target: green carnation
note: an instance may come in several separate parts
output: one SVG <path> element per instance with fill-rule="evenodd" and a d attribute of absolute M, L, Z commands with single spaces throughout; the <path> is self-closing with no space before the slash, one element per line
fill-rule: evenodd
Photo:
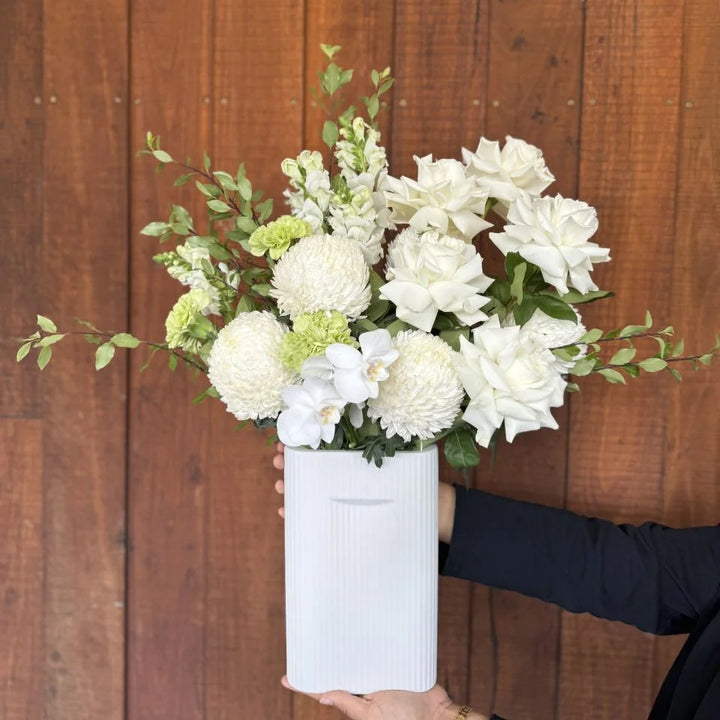
<path fill-rule="evenodd" d="M 303 363 L 309 358 L 323 354 L 328 346 L 334 343 L 347 344 L 357 348 L 357 342 L 352 338 L 348 325 L 348 319 L 340 312 L 334 311 L 318 311 L 313 313 L 297 315 L 293 323 L 293 331 L 285 334 L 282 339 L 280 357 L 284 364 L 297 372 L 301 370 Z"/>
<path fill-rule="evenodd" d="M 213 326 L 202 314 L 212 305 L 212 299 L 203 289 L 193 289 L 179 297 L 166 319 L 166 341 L 169 348 L 180 348 L 188 352 L 198 353 L 205 340 L 212 334 Z"/>
<path fill-rule="evenodd" d="M 256 229 L 249 238 L 249 244 L 251 253 L 256 256 L 263 256 L 267 251 L 273 260 L 277 260 L 289 247 L 292 241 L 305 237 L 312 234 L 312 227 L 307 221 L 287 215 Z"/>

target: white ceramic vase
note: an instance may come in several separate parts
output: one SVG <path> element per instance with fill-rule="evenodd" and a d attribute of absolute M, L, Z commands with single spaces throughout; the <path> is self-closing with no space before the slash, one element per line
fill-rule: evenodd
<path fill-rule="evenodd" d="M 359 695 L 389 689 L 423 692 L 436 682 L 438 533 L 437 528 L 438 458 L 436 445 L 419 452 L 401 452 L 385 460 L 381 469 L 367 462 L 358 451 L 319 451 L 285 448 L 285 551 L 287 674 L 290 684 L 300 691 L 317 693 L 340 688 Z"/>

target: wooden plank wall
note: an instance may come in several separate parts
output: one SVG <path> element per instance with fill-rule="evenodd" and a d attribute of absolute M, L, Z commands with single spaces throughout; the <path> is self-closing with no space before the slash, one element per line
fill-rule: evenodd
<path fill-rule="evenodd" d="M 614 326 L 641 319 L 649 307 L 660 324 L 675 323 L 691 350 L 703 349 L 719 326 L 720 116 L 720 23 L 715 0 L 482 0 L 250 1 L 6 0 L 0 5 L 0 45 L 3 91 L 0 95 L 0 312 L 0 638 L 0 716 L 7 720 L 219 720 L 242 717 L 311 720 L 340 717 L 279 687 L 284 666 L 282 536 L 264 436 L 236 430 L 220 404 L 189 405 L 201 387 L 184 371 L 169 375 L 159 358 L 141 374 L 144 356 L 120 357 L 98 375 L 85 342 L 64 341 L 42 376 L 32 364 L 15 365 L 16 338 L 31 333 L 37 311 L 67 326 L 74 315 L 157 339 L 178 288 L 150 259 L 157 247 L 137 231 L 179 199 L 200 218 L 202 207 L 187 188 L 171 190 L 172 176 L 155 177 L 150 163 L 133 157 L 150 128 L 171 152 L 199 161 L 206 148 L 217 167 L 232 170 L 243 159 L 256 186 L 280 200 L 279 162 L 306 146 L 317 147 L 322 116 L 308 96 L 322 62 L 318 42 L 342 44 L 341 64 L 357 68 L 357 92 L 370 68 L 391 65 L 398 79 L 382 127 L 395 174 L 413 172 L 412 154 L 456 157 L 480 137 L 520 136 L 541 147 L 558 179 L 555 190 L 598 207 L 601 244 L 612 247 L 613 262 L 597 270 L 597 281 L 618 293 L 614 301 L 586 309 L 586 323 Z M 664 375 L 613 389 L 594 377 L 558 414 L 562 429 L 524 435 L 471 478 L 480 488 L 623 521 L 657 520 L 676 525 L 719 522 L 720 386 L 716 369 L 686 377 L 682 387 Z M 515 594 L 442 579 L 439 679 L 457 699 L 516 720 L 633 719 L 644 716 L 682 638 L 653 638 L 633 629 L 561 611 Z M 464 480 L 445 468 L 445 480 Z"/>

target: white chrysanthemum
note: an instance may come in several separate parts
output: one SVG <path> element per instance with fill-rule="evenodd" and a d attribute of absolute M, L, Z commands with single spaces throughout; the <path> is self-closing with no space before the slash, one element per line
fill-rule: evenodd
<path fill-rule="evenodd" d="M 411 228 L 407 228 L 397 236 L 389 248 L 386 276 L 389 282 L 380 288 L 381 297 L 388 299 L 397 307 L 397 318 L 429 333 L 439 311 L 454 313 L 461 323 L 471 326 L 488 317 L 480 309 L 488 302 L 488 298 L 480 294 L 492 284 L 492 279 L 483 274 L 482 259 L 473 245 L 430 229 L 421 235 Z"/>
<path fill-rule="evenodd" d="M 421 232 L 433 228 L 444 234 L 460 237 L 470 242 L 474 236 L 491 225 L 480 216 L 484 215 L 488 194 L 477 185 L 475 178 L 468 178 L 463 164 L 453 159 L 440 159 L 433 162 L 431 154 L 424 157 L 413 157 L 419 169 L 417 181 L 406 177 L 396 178 L 388 176 L 385 182 L 385 194 L 387 203 L 392 210 L 391 221 L 401 223 L 409 223 L 416 231 Z"/>
<path fill-rule="evenodd" d="M 269 312 L 254 311 L 240 314 L 220 331 L 212 347 L 208 360 L 208 378 L 231 413 L 239 420 L 270 418 L 275 418 L 283 407 L 282 391 L 285 387 L 299 381 L 299 376 L 280 361 L 280 347 L 286 328 Z"/>
<path fill-rule="evenodd" d="M 389 437 L 397 434 L 407 441 L 414 437 L 421 439 L 429 439 L 439 432 L 451 426 L 458 414 L 464 393 L 454 366 L 452 349 L 441 338 L 416 330 L 399 332 L 393 343 L 400 355 L 389 368 L 389 377 L 379 384 L 379 396 L 368 400 L 367 413 L 370 418 L 378 421 Z"/>
<path fill-rule="evenodd" d="M 566 383 L 555 364 L 556 359 L 552 352 L 536 342 L 519 326 L 501 327 L 498 316 L 494 315 L 485 323 L 473 331 L 473 343 L 460 336 L 460 352 L 455 354 L 457 372 L 470 400 L 462 418 L 477 429 L 476 442 L 483 447 L 488 447 L 493 434 L 504 422 L 506 438 L 510 443 L 518 433 L 546 427 L 558 428 L 549 408 L 562 406 Z"/>
<path fill-rule="evenodd" d="M 359 317 L 371 302 L 371 291 L 369 283 L 369 270 L 359 244 L 352 239 L 328 235 L 314 235 L 302 239 L 290 248 L 275 265 L 270 294 L 276 299 L 279 311 L 293 319 L 298 315 L 323 310 L 337 310 L 352 320 Z"/>
<path fill-rule="evenodd" d="M 598 223 L 595 209 L 582 201 L 567 199 L 558 195 L 554 197 L 531 198 L 521 197 L 511 205 L 507 218 L 509 223 L 501 233 L 490 233 L 491 240 L 506 255 L 511 252 L 517 252 L 526 260 L 539 267 L 546 282 L 552 285 L 562 294 L 567 293 L 569 285 L 584 293 L 598 289 L 589 276 L 594 264 L 609 261 L 609 250 L 589 241 L 598 228 Z"/>
<path fill-rule="evenodd" d="M 467 165 L 467 175 L 476 178 L 478 184 L 490 197 L 494 198 L 506 207 L 520 196 L 539 196 L 555 179 L 546 166 L 542 152 L 536 147 L 522 140 L 506 136 L 506 142 L 501 151 L 498 142 L 481 138 L 474 154 L 463 147 L 462 151 L 463 159 Z"/>

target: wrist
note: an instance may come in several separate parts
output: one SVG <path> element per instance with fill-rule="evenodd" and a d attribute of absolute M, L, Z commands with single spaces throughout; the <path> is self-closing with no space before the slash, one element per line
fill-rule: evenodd
<path fill-rule="evenodd" d="M 465 709 L 469 706 L 463 706 L 452 704 L 445 709 L 443 715 L 437 720 L 488 720 L 487 716 L 471 709 Z"/>
<path fill-rule="evenodd" d="M 440 541 L 448 544 L 451 542 L 454 522 L 455 508 L 455 490 L 453 486 L 447 483 L 440 482 L 438 489 L 439 494 L 438 499 L 438 531 Z"/>

